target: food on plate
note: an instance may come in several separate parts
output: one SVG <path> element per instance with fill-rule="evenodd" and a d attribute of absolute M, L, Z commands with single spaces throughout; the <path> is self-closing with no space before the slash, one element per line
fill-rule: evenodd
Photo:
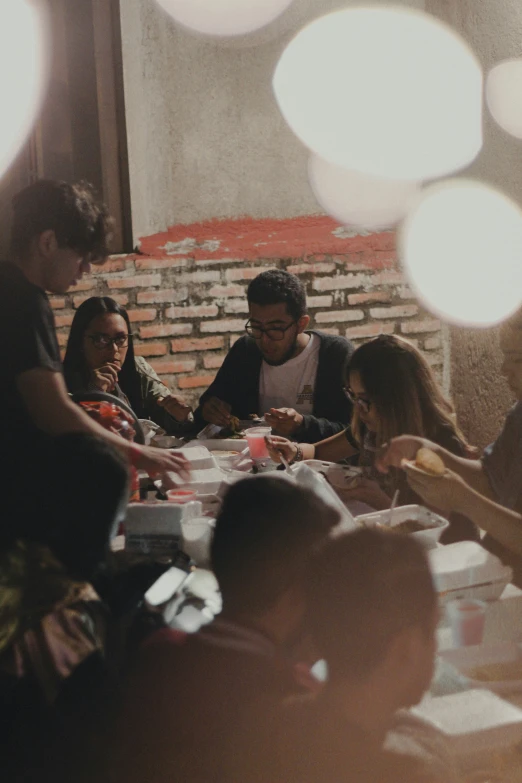
<path fill-rule="evenodd" d="M 483 682 L 498 682 L 512 680 L 522 680 L 522 657 L 516 660 L 507 662 L 497 662 L 474 667 L 465 672 L 468 677 Z"/>
<path fill-rule="evenodd" d="M 221 439 L 241 439 L 243 436 L 243 432 L 240 427 L 240 423 L 239 419 L 235 416 L 231 416 L 229 422 L 228 426 L 222 429 L 221 430 L 218 436 Z"/>
<path fill-rule="evenodd" d="M 446 469 L 443 460 L 434 452 L 430 449 L 422 447 L 417 451 L 416 458 L 413 464 L 418 468 L 429 474 L 436 475 L 443 475 Z"/>
<path fill-rule="evenodd" d="M 238 456 L 240 452 L 231 450 L 210 449 L 211 454 L 212 454 L 217 457 L 234 457 Z"/>
<path fill-rule="evenodd" d="M 393 526 L 377 523 L 377 527 L 388 532 L 408 534 L 419 532 L 435 528 L 437 525 L 427 524 L 425 525 L 414 519 L 408 519 Z"/>

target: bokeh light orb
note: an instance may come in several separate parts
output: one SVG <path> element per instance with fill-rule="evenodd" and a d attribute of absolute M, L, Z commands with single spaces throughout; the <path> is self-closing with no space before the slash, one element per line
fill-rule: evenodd
<path fill-rule="evenodd" d="M 482 145 L 482 74 L 479 62 L 465 41 L 447 25 L 422 11 L 400 7 L 347 8 L 319 18 L 301 30 L 287 46 L 278 63 L 273 78 L 273 87 L 280 110 L 292 130 L 309 149 L 330 162 L 379 177 L 417 181 L 443 176 L 467 165 L 476 157 Z"/>
<path fill-rule="evenodd" d="M 426 189 L 403 223 L 399 235 L 399 247 L 406 274 L 414 290 L 426 307 L 448 321 L 458 325 L 488 326 L 500 322 L 516 310 L 522 302 L 522 212 L 518 205 L 500 192 L 485 184 L 472 180 L 462 179 L 438 183 Z"/>
<path fill-rule="evenodd" d="M 245 35 L 264 27 L 272 22 L 286 10 L 292 4 L 293 0 L 157 0 L 160 6 L 179 24 L 195 32 L 208 36 L 225 37 Z"/>
<path fill-rule="evenodd" d="M 3 113 L 3 120 L 0 126 L 0 176 L 6 171 L 28 139 L 42 104 L 49 73 L 49 39 L 48 18 L 43 8 L 32 2 L 25 0 L 0 0 L 0 103 Z"/>
<path fill-rule="evenodd" d="M 522 58 L 513 58 L 499 63 L 490 70 L 486 82 L 486 99 L 488 107 L 493 117 L 500 127 L 513 136 L 522 139 Z"/>
<path fill-rule="evenodd" d="M 402 180 L 387 180 L 340 167 L 312 154 L 309 159 L 308 170 L 310 184 L 317 201 L 327 213 L 341 224 L 375 230 L 389 228 L 402 219 L 420 192 L 419 183 Z"/>

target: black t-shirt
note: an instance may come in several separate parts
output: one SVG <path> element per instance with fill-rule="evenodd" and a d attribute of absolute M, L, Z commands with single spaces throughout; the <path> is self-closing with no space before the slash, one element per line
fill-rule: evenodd
<path fill-rule="evenodd" d="M 20 269 L 11 263 L 1 262 L 0 268 L 0 409 L 3 420 L 0 430 L 0 446 L 3 451 L 22 445 L 26 448 L 31 448 L 31 439 L 37 439 L 43 435 L 33 422 L 17 387 L 17 378 L 24 372 L 38 368 L 46 368 L 57 373 L 62 371 L 60 353 L 56 336 L 54 318 L 46 293 L 37 286 L 29 282 Z"/>

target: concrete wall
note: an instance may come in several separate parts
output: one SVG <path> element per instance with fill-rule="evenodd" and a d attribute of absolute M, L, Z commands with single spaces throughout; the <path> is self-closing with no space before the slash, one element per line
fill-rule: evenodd
<path fill-rule="evenodd" d="M 271 87 L 272 73 L 287 40 L 309 20 L 349 3 L 338 0 L 295 0 L 287 12 L 267 30 L 252 39 L 258 46 L 242 47 L 215 44 L 178 29 L 153 0 L 121 0 L 122 30 L 134 232 L 136 238 L 149 235 L 173 225 L 218 217 L 231 218 L 239 216 L 288 218 L 300 215 L 316 214 L 320 211 L 308 185 L 306 170 L 307 153 L 287 127 L 276 106 Z M 424 0 L 411 0 L 404 5 L 424 8 Z"/>
<path fill-rule="evenodd" d="M 481 447 L 494 438 L 502 423 L 505 413 L 513 402 L 512 395 L 499 373 L 500 361 L 496 329 L 478 330 L 452 328 L 451 333 L 451 368 L 452 392 L 460 420 L 471 440 Z M 474 48 L 486 72 L 496 62 L 508 57 L 520 56 L 522 45 L 522 5 L 519 0 L 427 0 L 425 9 L 446 20 L 460 32 Z M 485 110 L 485 143 L 481 154 L 465 173 L 482 179 L 498 187 L 522 205 L 522 144 L 499 129 Z"/>

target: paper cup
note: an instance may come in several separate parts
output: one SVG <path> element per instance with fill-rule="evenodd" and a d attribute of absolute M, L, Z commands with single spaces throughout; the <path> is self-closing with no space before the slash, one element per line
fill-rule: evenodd
<path fill-rule="evenodd" d="M 474 599 L 460 599 L 449 602 L 446 607 L 446 610 L 452 633 L 453 642 L 456 647 L 475 645 L 480 645 L 483 638 L 487 605 L 485 602 Z"/>

